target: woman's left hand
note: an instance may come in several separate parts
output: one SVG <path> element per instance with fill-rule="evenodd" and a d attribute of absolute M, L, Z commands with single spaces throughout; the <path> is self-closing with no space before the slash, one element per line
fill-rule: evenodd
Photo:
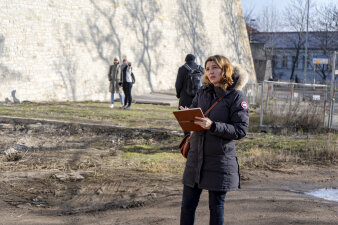
<path fill-rule="evenodd" d="M 194 124 L 198 125 L 207 130 L 209 130 L 210 129 L 213 122 L 208 118 L 206 116 L 205 118 L 199 117 L 195 117 L 196 120 L 195 120 Z"/>

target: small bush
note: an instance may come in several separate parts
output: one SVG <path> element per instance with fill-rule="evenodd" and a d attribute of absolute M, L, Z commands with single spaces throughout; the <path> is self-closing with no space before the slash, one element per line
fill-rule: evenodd
<path fill-rule="evenodd" d="M 311 133 L 320 131 L 323 127 L 324 114 L 322 106 L 316 102 L 308 102 L 310 103 L 302 102 L 297 102 L 291 106 L 286 103 L 278 103 L 279 105 L 272 106 L 264 115 L 264 123 L 273 125 L 277 125 L 288 128 L 291 131 L 298 131 L 311 132 Z"/>

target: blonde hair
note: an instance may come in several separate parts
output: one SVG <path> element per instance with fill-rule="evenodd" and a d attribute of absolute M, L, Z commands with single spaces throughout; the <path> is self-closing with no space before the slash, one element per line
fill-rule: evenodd
<path fill-rule="evenodd" d="M 222 70 L 222 77 L 220 81 L 221 85 L 219 86 L 224 90 L 225 90 L 234 83 L 232 76 L 233 74 L 233 67 L 227 58 L 223 56 L 219 55 L 209 56 L 205 63 L 204 67 L 206 68 L 207 63 L 212 61 L 216 63 L 218 67 Z M 207 71 L 205 69 L 205 72 L 202 78 L 203 81 L 207 86 L 211 84 L 211 83 L 207 75 Z"/>

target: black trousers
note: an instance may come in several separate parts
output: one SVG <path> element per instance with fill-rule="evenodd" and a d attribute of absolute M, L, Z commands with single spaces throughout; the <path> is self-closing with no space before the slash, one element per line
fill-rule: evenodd
<path fill-rule="evenodd" d="M 124 103 L 126 106 L 130 106 L 132 101 L 132 97 L 131 93 L 132 85 L 134 85 L 130 82 L 126 82 L 124 83 L 123 84 L 123 89 L 125 97 Z"/>

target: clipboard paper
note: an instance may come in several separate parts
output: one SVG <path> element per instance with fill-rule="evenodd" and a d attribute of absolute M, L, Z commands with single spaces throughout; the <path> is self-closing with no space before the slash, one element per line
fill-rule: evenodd
<path fill-rule="evenodd" d="M 195 118 L 196 117 L 204 117 L 204 115 L 201 109 L 202 108 L 193 108 L 189 109 L 173 111 L 173 113 L 175 116 L 179 124 L 184 132 L 193 131 L 201 131 L 206 130 L 198 125 L 194 124 Z"/>

